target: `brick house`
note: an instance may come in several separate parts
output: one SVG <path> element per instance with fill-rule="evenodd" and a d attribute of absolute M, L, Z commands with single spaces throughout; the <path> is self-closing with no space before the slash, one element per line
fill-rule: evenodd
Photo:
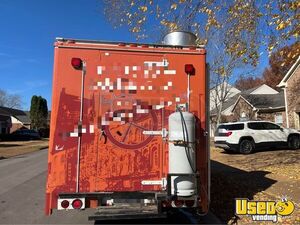
<path fill-rule="evenodd" d="M 296 129 L 300 130 L 300 55 L 298 58 L 281 81 L 277 86 L 283 89 L 285 95 L 285 99 L 286 123 L 287 127 Z"/>
<path fill-rule="evenodd" d="M 229 98 L 222 104 L 221 117 L 221 123 L 230 122 L 249 119 L 258 120 L 266 120 L 274 122 L 281 125 L 285 126 L 286 122 L 285 120 L 284 93 L 275 90 L 269 86 L 265 84 L 237 93 Z M 211 130 L 210 135 L 213 136 L 216 125 L 216 122 L 218 110 L 215 108 L 210 111 L 210 118 Z"/>
<path fill-rule="evenodd" d="M 11 133 L 19 129 L 24 128 L 30 129 L 31 122 L 30 121 L 29 117 L 24 111 L 16 109 L 4 107 L 0 106 L 0 134 L 4 134 Z"/>
<path fill-rule="evenodd" d="M 276 94 L 242 94 L 240 95 L 232 108 L 231 121 L 249 120 L 265 120 L 273 122 L 280 125 L 286 126 L 285 110 L 284 97 L 284 92 L 280 92 Z"/>

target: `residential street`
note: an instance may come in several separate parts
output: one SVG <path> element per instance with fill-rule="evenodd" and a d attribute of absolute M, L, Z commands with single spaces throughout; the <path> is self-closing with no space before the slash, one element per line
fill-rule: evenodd
<path fill-rule="evenodd" d="M 0 223 L 3 224 L 58 224 L 56 223 L 65 224 L 85 224 L 89 223 L 93 225 L 93 221 L 88 221 L 87 217 L 91 212 L 86 211 L 78 212 L 66 212 L 62 215 L 58 213 L 50 217 L 44 216 L 44 198 L 46 177 L 47 159 L 47 150 L 42 150 L 37 152 L 18 156 L 8 159 L 0 160 Z"/>
<path fill-rule="evenodd" d="M 1 160 L 0 161 L 0 224 L 94 224 L 94 221 L 88 221 L 88 216 L 93 214 L 94 210 L 75 211 L 59 211 L 48 217 L 44 215 L 44 206 L 47 160 L 47 149 L 28 154 L 18 156 L 7 159 Z M 188 215 L 179 215 L 170 220 L 134 220 L 126 221 L 126 223 L 180 223 L 201 223 L 205 224 L 210 223 L 218 223 L 218 220 L 212 213 L 207 216 L 196 219 Z M 125 221 L 114 221 L 114 223 L 120 224 Z M 111 222 L 107 222 L 103 221 L 99 223 L 113 223 Z"/>

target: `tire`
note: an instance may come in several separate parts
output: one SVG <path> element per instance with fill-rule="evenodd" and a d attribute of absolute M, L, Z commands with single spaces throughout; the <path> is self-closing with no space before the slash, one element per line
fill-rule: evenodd
<path fill-rule="evenodd" d="M 288 146 L 289 148 L 294 150 L 299 149 L 300 149 L 300 140 L 299 136 L 291 136 L 290 138 L 289 136 L 288 142 Z"/>
<path fill-rule="evenodd" d="M 241 141 L 239 145 L 239 152 L 243 154 L 249 154 L 253 152 L 255 147 L 254 142 L 251 140 L 245 139 Z"/>

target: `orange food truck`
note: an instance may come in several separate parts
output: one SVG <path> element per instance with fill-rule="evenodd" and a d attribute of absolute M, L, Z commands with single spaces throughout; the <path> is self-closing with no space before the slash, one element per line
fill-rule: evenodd
<path fill-rule="evenodd" d="M 54 209 L 61 210 L 95 208 L 97 213 L 89 219 L 99 219 L 161 216 L 170 210 L 183 209 L 195 210 L 199 213 L 208 213 L 210 194 L 210 172 L 208 126 L 208 77 L 205 48 L 195 45 L 195 36 L 187 32 L 174 32 L 165 36 L 163 44 L 143 44 L 83 40 L 56 38 L 55 46 L 51 122 L 48 161 L 48 173 L 46 191 L 46 214 L 50 215 Z M 131 207 L 118 207 L 123 201 L 132 206 L 132 212 L 128 211 Z M 149 206 L 152 210 L 143 210 Z M 141 206 L 137 210 L 136 205 Z"/>

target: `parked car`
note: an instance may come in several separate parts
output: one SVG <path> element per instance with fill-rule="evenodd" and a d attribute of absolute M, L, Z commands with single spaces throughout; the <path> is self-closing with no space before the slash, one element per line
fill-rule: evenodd
<path fill-rule="evenodd" d="M 264 121 L 246 121 L 244 122 L 237 122 L 220 124 L 216 131 L 214 140 L 215 146 L 223 149 L 226 151 L 234 151 L 239 152 L 243 154 L 247 154 L 252 153 L 256 149 L 263 147 L 287 147 L 291 149 L 300 149 L 300 132 L 296 130 L 292 129 L 284 128 L 276 124 L 270 122 Z"/>
<path fill-rule="evenodd" d="M 10 135 L 9 139 L 12 140 L 37 140 L 41 139 L 40 135 L 37 131 L 33 130 L 25 129 L 21 129 L 23 130 L 18 130 L 14 132 L 11 134 Z"/>

